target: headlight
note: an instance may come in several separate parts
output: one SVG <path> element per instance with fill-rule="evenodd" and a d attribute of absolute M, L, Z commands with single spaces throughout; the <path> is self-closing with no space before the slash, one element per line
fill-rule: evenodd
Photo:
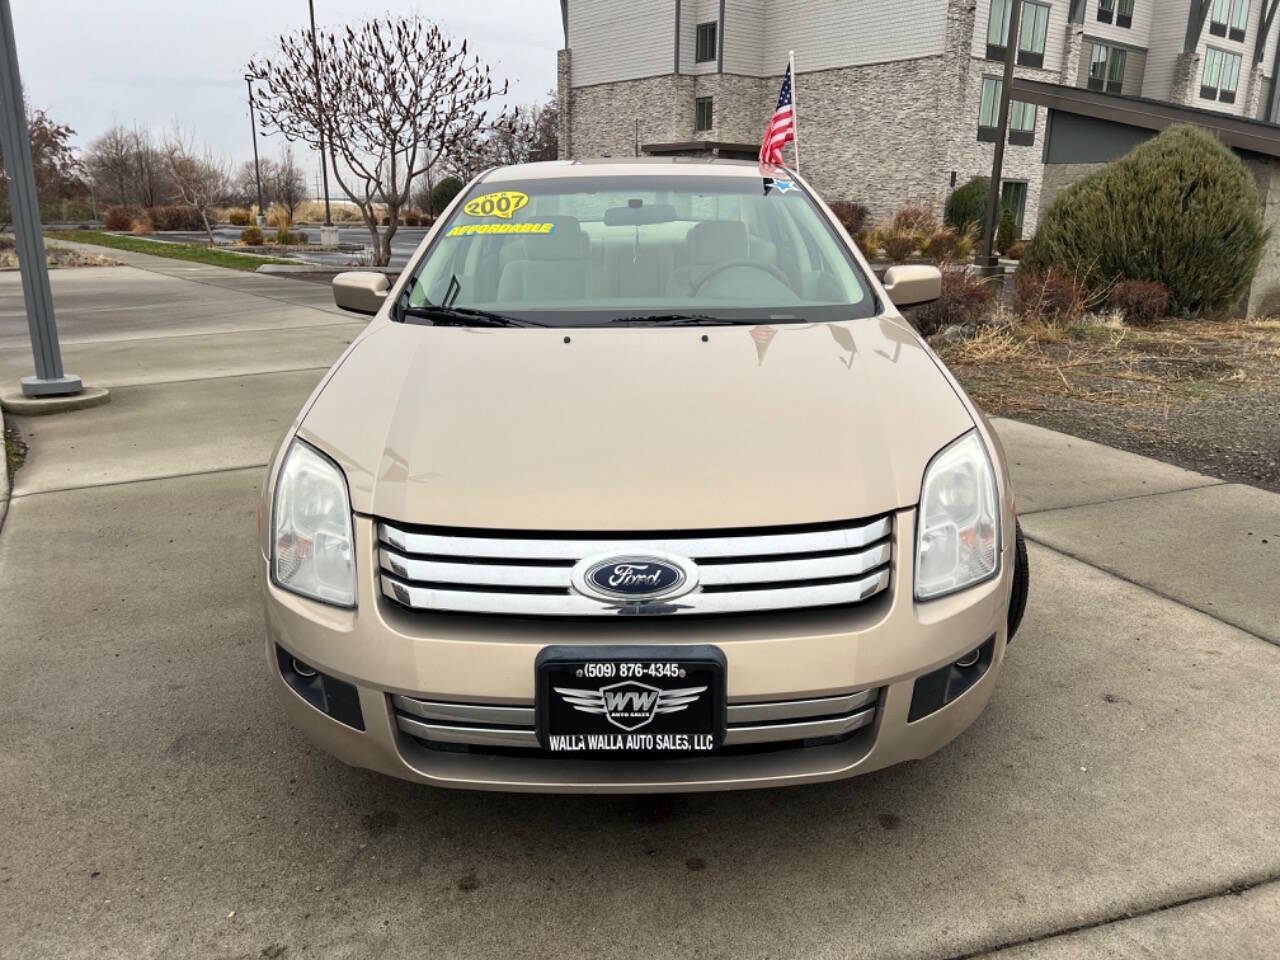
<path fill-rule="evenodd" d="M 998 498 L 994 468 L 979 435 L 975 429 L 937 453 L 925 471 L 918 516 L 915 564 L 915 596 L 918 601 L 948 594 L 995 576 L 1000 564 L 1000 531 Z"/>
<path fill-rule="evenodd" d="M 278 475 L 274 497 L 272 567 L 274 583 L 285 589 L 323 602 L 353 608 L 356 598 L 356 584 L 351 509 L 344 475 L 334 463 L 307 444 L 294 439 Z"/>

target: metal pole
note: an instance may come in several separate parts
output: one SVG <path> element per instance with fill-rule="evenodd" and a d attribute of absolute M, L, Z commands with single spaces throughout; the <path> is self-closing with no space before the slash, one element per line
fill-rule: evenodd
<path fill-rule="evenodd" d="M 999 207 L 1004 149 L 1007 137 L 1011 90 L 1017 53 L 1021 0 L 1010 0 L 1011 6 L 1006 46 L 996 139 L 982 244 L 981 265 L 986 269 L 994 269 L 998 262 L 993 255 L 993 246 Z"/>
<path fill-rule="evenodd" d="M 792 125 L 795 173 L 800 174 L 800 159 L 798 129 L 798 117 L 796 103 L 796 92 L 797 80 L 795 72 L 795 64 L 794 51 L 789 51 L 788 69 L 791 81 Z"/>
<path fill-rule="evenodd" d="M 246 75 L 245 79 L 248 87 L 248 95 L 251 123 L 251 128 L 253 145 L 258 214 L 257 221 L 260 226 L 265 223 L 265 217 L 260 170 L 258 146 L 256 136 L 256 120 L 255 109 L 252 91 L 252 75 Z"/>
<path fill-rule="evenodd" d="M 323 96 L 320 72 L 320 65 L 316 35 L 314 8 L 314 0 L 308 0 L 309 6 L 314 69 L 316 77 L 317 113 L 320 118 L 319 131 L 319 139 L 321 159 L 321 169 L 323 180 L 325 208 L 325 226 L 332 226 L 326 156 L 325 151 L 325 135 L 322 110 Z"/>
<path fill-rule="evenodd" d="M 20 380 L 22 391 L 26 396 L 49 396 L 81 393 L 83 386 L 80 377 L 64 373 L 58 339 L 41 226 L 13 25 L 9 0 L 0 0 L 0 141 L 3 147 L 14 231 L 36 373 Z"/>

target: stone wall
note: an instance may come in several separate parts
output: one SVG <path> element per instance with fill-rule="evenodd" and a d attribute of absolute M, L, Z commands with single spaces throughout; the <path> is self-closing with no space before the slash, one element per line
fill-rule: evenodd
<path fill-rule="evenodd" d="M 1280 316 L 1280 161 L 1267 157 L 1249 155 L 1242 158 L 1255 179 L 1261 196 L 1264 224 L 1272 230 L 1243 306 L 1247 316 Z"/>
<path fill-rule="evenodd" d="M 1105 167 L 1105 162 L 1068 164 L 1062 163 L 1044 164 L 1040 195 L 1041 209 L 1047 209 L 1062 190 L 1089 174 Z"/>

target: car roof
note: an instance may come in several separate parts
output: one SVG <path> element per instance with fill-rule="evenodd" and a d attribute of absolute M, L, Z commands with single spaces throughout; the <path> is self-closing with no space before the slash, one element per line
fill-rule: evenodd
<path fill-rule="evenodd" d="M 755 161 L 697 157 L 640 157 L 636 158 L 606 158 L 586 160 L 561 160 L 522 164 L 494 168 L 481 177 L 483 183 L 495 183 L 518 180 L 632 176 L 687 176 L 710 177 L 775 176 L 790 177 L 790 173 L 784 166 L 762 165 Z"/>

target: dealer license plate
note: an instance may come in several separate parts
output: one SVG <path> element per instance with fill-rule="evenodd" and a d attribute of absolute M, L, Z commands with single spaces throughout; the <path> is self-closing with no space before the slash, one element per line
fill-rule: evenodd
<path fill-rule="evenodd" d="M 536 660 L 536 721 L 538 738 L 543 749 L 553 754 L 651 758 L 706 754 L 718 749 L 723 740 L 725 721 L 725 658 L 722 650 L 708 645 L 612 647 L 553 646 L 542 649 Z"/>

